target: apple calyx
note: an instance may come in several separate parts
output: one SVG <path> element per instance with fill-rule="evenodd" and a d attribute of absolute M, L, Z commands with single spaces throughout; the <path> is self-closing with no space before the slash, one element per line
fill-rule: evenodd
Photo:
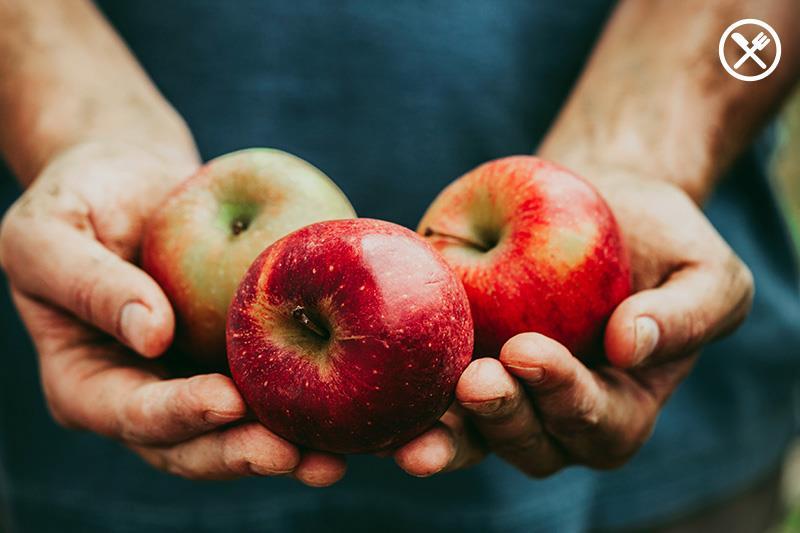
<path fill-rule="evenodd" d="M 430 227 L 426 227 L 423 233 L 424 237 L 428 237 L 435 236 L 469 246 L 482 252 L 488 252 L 492 248 L 485 245 L 460 236 L 453 235 L 437 231 Z"/>
<path fill-rule="evenodd" d="M 231 230 L 233 235 L 236 236 L 238 235 L 247 229 L 249 224 L 245 221 L 241 219 L 235 219 L 231 225 Z"/>
<path fill-rule="evenodd" d="M 306 312 L 304 306 L 298 306 L 292 310 L 292 317 L 299 323 L 307 329 L 322 339 L 327 341 L 330 337 L 330 333 L 323 327 L 311 319 Z"/>

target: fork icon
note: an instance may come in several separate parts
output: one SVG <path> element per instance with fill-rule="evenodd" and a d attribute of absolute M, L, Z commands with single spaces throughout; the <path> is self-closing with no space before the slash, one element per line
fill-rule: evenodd
<path fill-rule="evenodd" d="M 763 70 L 767 68 L 766 64 L 756 55 L 756 52 L 762 50 L 770 43 L 770 39 L 761 31 L 752 41 L 752 47 L 749 46 L 750 44 L 744 36 L 737 32 L 732 33 L 732 38 L 746 53 L 734 64 L 734 69 L 738 69 L 748 58 L 752 58 Z"/>

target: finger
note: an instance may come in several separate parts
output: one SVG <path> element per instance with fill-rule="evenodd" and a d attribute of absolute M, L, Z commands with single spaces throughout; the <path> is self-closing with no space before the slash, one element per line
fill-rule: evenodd
<path fill-rule="evenodd" d="M 114 438 L 142 443 L 176 442 L 240 419 L 246 415 L 246 406 L 231 379 L 219 374 L 199 375 L 184 379 L 160 380 L 156 363 L 135 358 L 118 344 L 103 337 L 61 310 L 34 300 L 14 290 L 12 296 L 23 320 L 31 332 L 40 355 L 40 371 L 45 394 L 54 417 L 63 425 L 92 431 Z"/>
<path fill-rule="evenodd" d="M 491 450 L 526 474 L 538 477 L 548 476 L 564 467 L 567 462 L 564 455 L 542 428 L 530 400 L 517 379 L 509 374 L 500 361 L 492 358 L 484 358 L 473 361 L 462 375 L 457 385 L 456 394 L 458 401 L 471 415 L 477 428 L 487 442 Z"/>
<path fill-rule="evenodd" d="M 168 447 L 155 447 L 132 445 L 131 448 L 156 468 L 190 479 L 220 480 L 248 476 L 271 476 L 284 475 L 293 472 L 300 461 L 300 452 L 296 447 L 272 433 L 259 423 L 248 423 L 221 431 L 211 432 L 182 443 Z"/>
<path fill-rule="evenodd" d="M 455 458 L 456 448 L 454 437 L 448 428 L 441 423 L 437 423 L 437 425 L 398 449 L 394 456 L 398 466 L 409 474 L 416 477 L 428 477 L 444 470 Z"/>
<path fill-rule="evenodd" d="M 311 487 L 326 487 L 331 485 L 342 479 L 346 471 L 346 462 L 344 457 L 328 453 L 312 451 L 304 452 L 300 461 L 293 473 L 294 478 Z"/>
<path fill-rule="evenodd" d="M 135 388 L 121 401 L 118 413 L 118 436 L 126 441 L 142 443 L 169 443 L 178 442 L 241 419 L 246 415 L 246 405 L 229 377 L 219 374 L 207 374 L 181 379 L 151 382 Z M 97 418 L 96 410 L 91 417 Z"/>
<path fill-rule="evenodd" d="M 174 325 L 174 315 L 166 297 L 154 280 L 141 270 L 114 254 L 92 237 L 60 221 L 44 218 L 9 216 L 3 225 L 2 248 L 5 268 L 12 284 L 23 292 L 66 309 L 85 321 L 112 335 L 142 355 L 153 357 L 163 352 L 171 343 Z"/>
<path fill-rule="evenodd" d="M 456 452 L 452 461 L 445 467 L 444 471 L 452 471 L 467 468 L 481 461 L 487 454 L 486 444 L 463 408 L 457 402 L 443 415 L 440 421 L 450 431 L 455 443 Z"/>
<path fill-rule="evenodd" d="M 485 450 L 477 435 L 465 422 L 463 414 L 459 412 L 459 408 L 451 408 L 440 420 L 436 425 L 397 450 L 394 455 L 396 463 L 409 474 L 416 477 L 428 477 L 437 473 L 464 468 L 476 463 L 485 456 Z"/>
<path fill-rule="evenodd" d="M 570 456 L 583 463 L 600 468 L 617 466 L 627 460 L 649 437 L 660 402 L 636 382 L 634 378 L 623 371 L 611 368 L 598 372 L 592 372 L 573 356 L 565 347 L 553 340 L 535 333 L 526 333 L 514 337 L 502 347 L 500 359 L 506 369 L 524 383 L 546 430 Z"/>
<path fill-rule="evenodd" d="M 217 374 L 196 376 L 189 378 L 161 381 L 145 371 L 129 367 L 110 366 L 84 380 L 76 381 L 68 378 L 59 384 L 53 384 L 48 376 L 48 399 L 67 426 L 83 429 L 128 442 L 143 444 L 163 444 L 179 442 L 243 418 L 246 413 L 245 404 L 228 377 Z"/>
<path fill-rule="evenodd" d="M 605 335 L 605 348 L 608 359 L 614 365 L 625 368 L 641 365 L 650 365 L 692 353 L 708 342 L 731 331 L 743 321 L 749 310 L 753 296 L 752 274 L 732 253 L 726 262 L 715 265 L 698 265 L 683 268 L 672 275 L 659 287 L 634 294 L 619 305 L 610 318 Z"/>

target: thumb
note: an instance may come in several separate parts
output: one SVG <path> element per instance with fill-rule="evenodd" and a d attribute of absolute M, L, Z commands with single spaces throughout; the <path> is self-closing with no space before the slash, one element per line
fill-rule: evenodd
<path fill-rule="evenodd" d="M 728 260 L 717 264 L 696 264 L 684 267 L 671 275 L 661 286 L 634 294 L 622 302 L 613 313 L 607 325 L 604 339 L 606 355 L 612 364 L 625 368 L 655 364 L 694 352 L 705 344 L 735 329 L 747 316 L 753 297 L 753 281 L 751 272 L 732 252 Z"/>
<path fill-rule="evenodd" d="M 111 252 L 100 243 L 74 228 L 54 219 L 9 216 L 3 225 L 0 240 L 4 267 L 12 284 L 22 292 L 66 309 L 85 321 L 110 334 L 144 356 L 153 357 L 162 353 L 171 344 L 174 327 L 174 315 L 166 296 L 153 279 L 140 269 Z"/>

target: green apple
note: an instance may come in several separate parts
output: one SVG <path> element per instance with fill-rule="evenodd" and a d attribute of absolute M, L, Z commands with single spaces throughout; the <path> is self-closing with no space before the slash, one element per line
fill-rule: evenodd
<path fill-rule="evenodd" d="M 156 212 L 145 228 L 141 256 L 143 268 L 158 282 L 170 300 L 176 313 L 176 341 L 179 349 L 204 365 L 219 366 L 225 363 L 225 322 L 229 305 L 241 279 L 254 259 L 268 246 L 288 233 L 315 222 L 355 217 L 355 212 L 343 192 L 321 170 L 295 156 L 276 149 L 254 148 L 224 155 L 209 162 L 176 189 Z"/>

